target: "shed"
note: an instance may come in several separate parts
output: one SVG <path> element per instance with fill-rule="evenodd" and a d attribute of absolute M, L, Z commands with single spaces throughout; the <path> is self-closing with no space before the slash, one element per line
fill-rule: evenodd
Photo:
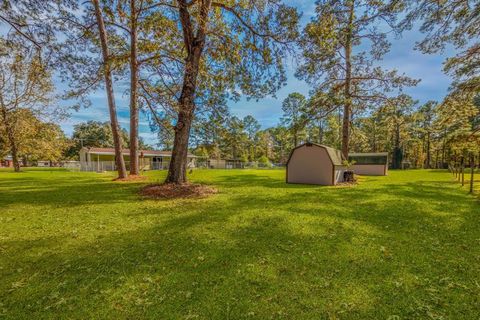
<path fill-rule="evenodd" d="M 287 168 L 286 179 L 287 183 L 311 184 L 322 185 L 335 185 L 343 180 L 343 173 L 346 169 L 343 163 L 342 151 L 322 145 L 313 143 L 305 143 L 294 148 L 291 153 L 287 163 Z"/>
<path fill-rule="evenodd" d="M 349 153 L 349 161 L 356 161 L 352 168 L 355 174 L 361 175 L 380 176 L 384 176 L 388 174 L 388 152 L 382 152 L 378 153 Z"/>

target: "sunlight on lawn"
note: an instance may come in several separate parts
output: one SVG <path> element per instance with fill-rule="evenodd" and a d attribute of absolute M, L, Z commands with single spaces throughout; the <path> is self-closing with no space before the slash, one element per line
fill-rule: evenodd
<path fill-rule="evenodd" d="M 480 207 L 477 198 L 471 196 L 455 182 L 447 171 L 392 171 L 388 177 L 364 177 L 358 186 L 343 188 L 285 184 L 284 170 L 198 170 L 189 175 L 192 181 L 214 185 L 219 189 L 219 194 L 203 199 L 161 200 L 143 200 L 136 191 L 147 182 L 112 183 L 112 174 L 81 173 L 36 170 L 15 174 L 0 170 L 0 223 L 0 317 L 8 319 L 31 318 L 138 318 L 167 319 L 305 319 L 334 318 L 345 319 L 428 318 L 475 319 L 480 312 L 478 303 L 480 275 L 479 263 Z M 162 181 L 166 172 L 147 172 L 151 181 Z"/>

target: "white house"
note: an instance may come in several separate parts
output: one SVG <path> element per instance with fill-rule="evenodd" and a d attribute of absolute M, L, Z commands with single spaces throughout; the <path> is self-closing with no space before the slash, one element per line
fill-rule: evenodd
<path fill-rule="evenodd" d="M 83 147 L 80 151 L 79 156 L 80 158 L 81 170 L 86 171 L 111 171 L 115 170 L 115 152 L 114 148 Z M 141 170 L 155 170 L 168 169 L 171 158 L 171 151 L 145 150 L 139 150 L 139 165 Z M 197 157 L 191 154 L 187 154 L 188 162 L 188 167 L 195 167 Z M 130 150 L 125 148 L 122 152 L 127 167 L 129 166 Z"/>

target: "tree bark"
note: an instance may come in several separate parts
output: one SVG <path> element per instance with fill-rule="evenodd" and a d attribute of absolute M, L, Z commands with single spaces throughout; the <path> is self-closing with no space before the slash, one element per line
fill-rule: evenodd
<path fill-rule="evenodd" d="M 94 6 L 99 33 L 102 51 L 104 75 L 105 79 L 105 85 L 109 109 L 115 152 L 115 158 L 118 174 L 118 178 L 123 179 L 127 177 L 124 160 L 122 152 L 122 140 L 120 134 L 120 130 L 117 117 L 113 86 L 110 63 L 107 35 L 100 6 L 98 0 L 91 0 Z"/>
<path fill-rule="evenodd" d="M 442 140 L 442 160 L 441 158 L 442 165 L 442 169 L 444 167 L 446 159 L 445 160 L 446 156 L 446 129 L 444 129 L 444 132 Z"/>
<path fill-rule="evenodd" d="M 403 158 L 402 151 L 400 145 L 400 127 L 398 124 L 396 125 L 395 136 L 393 160 L 393 168 L 395 169 L 399 169 L 401 168 L 402 156 Z"/>
<path fill-rule="evenodd" d="M 130 73 L 131 77 L 130 90 L 130 175 L 139 175 L 138 134 L 138 123 L 139 119 L 138 100 L 138 60 L 137 45 L 138 41 L 137 36 L 137 19 L 136 0 L 130 0 Z"/>
<path fill-rule="evenodd" d="M 426 169 L 430 169 L 431 167 L 431 151 L 430 134 L 428 131 L 427 135 L 426 140 L 426 162 L 425 167 Z"/>
<path fill-rule="evenodd" d="M 202 2 L 199 15 L 198 30 L 195 36 L 193 24 L 188 9 L 188 3 L 184 0 L 179 0 L 179 14 L 183 32 L 183 36 L 187 54 L 181 95 L 179 99 L 179 111 L 175 130 L 174 145 L 172 153 L 172 158 L 169 165 L 169 170 L 166 179 L 166 183 L 182 184 L 187 182 L 186 176 L 189 135 L 195 109 L 195 96 L 201 56 L 205 45 L 206 35 L 206 31 L 208 20 L 208 15 L 211 5 L 211 0 L 206 0 Z"/>
<path fill-rule="evenodd" d="M 474 189 L 474 180 L 475 164 L 473 152 L 470 157 L 470 185 L 469 192 L 472 193 L 473 193 Z"/>
<path fill-rule="evenodd" d="M 324 122 L 320 121 L 318 129 L 319 130 L 318 133 L 319 144 L 323 144 L 323 135 L 324 137 L 323 123 Z"/>
<path fill-rule="evenodd" d="M 345 45 L 345 76 L 344 99 L 345 99 L 343 116 L 342 133 L 342 153 L 346 160 L 348 157 L 349 149 L 350 129 L 351 111 L 352 107 L 351 90 L 351 73 L 352 69 L 351 62 L 352 40 L 353 25 L 354 13 L 354 4 L 352 0 L 349 4 L 349 22 L 346 36 Z"/>
<path fill-rule="evenodd" d="M 11 123 L 9 119 L 8 113 L 5 107 L 2 107 L 2 115 L 5 127 L 7 134 L 8 141 L 10 146 L 10 150 L 12 158 L 15 173 L 16 172 L 20 172 L 20 163 L 18 157 L 18 148 L 17 143 L 15 137 L 14 130 Z"/>

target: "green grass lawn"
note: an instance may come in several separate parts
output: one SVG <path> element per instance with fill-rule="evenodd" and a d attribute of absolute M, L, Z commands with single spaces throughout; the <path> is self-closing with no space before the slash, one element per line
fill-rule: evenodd
<path fill-rule="evenodd" d="M 285 184 L 284 170 L 226 170 L 196 171 L 190 175 L 190 180 L 217 186 L 219 193 L 209 198 L 160 201 L 140 199 L 136 192 L 145 182 L 126 183 L 112 182 L 112 174 L 75 173 L 58 170 L 31 170 L 17 174 L 0 170 L 0 319 L 143 319 L 480 319 L 480 204 L 478 196 L 471 196 L 445 171 L 391 171 L 388 177 L 364 177 L 356 187 L 326 187 Z M 151 181 L 162 181 L 165 172 L 148 172 Z"/>

